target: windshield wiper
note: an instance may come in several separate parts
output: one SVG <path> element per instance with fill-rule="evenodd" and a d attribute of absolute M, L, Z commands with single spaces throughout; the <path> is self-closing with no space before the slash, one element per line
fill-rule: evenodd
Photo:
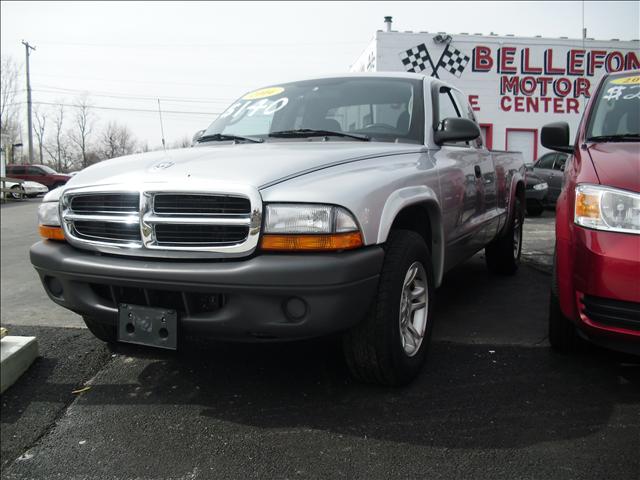
<path fill-rule="evenodd" d="M 238 141 L 246 141 L 256 143 L 263 143 L 265 139 L 242 136 L 231 134 L 227 134 L 215 133 L 217 134 L 206 135 L 199 138 L 196 142 L 201 143 L 211 141 L 225 141 L 229 140 Z"/>
<path fill-rule="evenodd" d="M 629 134 L 607 135 L 594 136 L 587 138 L 587 141 L 600 142 L 622 142 L 630 140 L 640 140 L 640 134 L 636 134 L 628 133 Z"/>
<path fill-rule="evenodd" d="M 370 141 L 370 137 L 364 135 L 330 131 L 326 130 L 306 129 L 295 129 L 291 130 L 286 130 L 273 132 L 268 135 L 271 137 L 304 137 L 327 136 L 333 136 L 351 138 L 362 141 Z"/>

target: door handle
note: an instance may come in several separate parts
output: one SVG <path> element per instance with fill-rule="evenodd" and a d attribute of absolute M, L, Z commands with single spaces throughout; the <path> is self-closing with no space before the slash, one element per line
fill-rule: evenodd
<path fill-rule="evenodd" d="M 475 175 L 477 178 L 481 178 L 482 175 L 480 167 L 481 166 L 475 165 L 474 170 L 475 171 Z"/>

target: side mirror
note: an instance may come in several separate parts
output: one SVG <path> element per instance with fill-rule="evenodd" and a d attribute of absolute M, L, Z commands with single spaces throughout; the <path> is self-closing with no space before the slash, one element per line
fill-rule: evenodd
<path fill-rule="evenodd" d="M 526 171 L 529 171 L 533 172 L 534 170 L 534 165 L 532 164 L 525 164 Z"/>
<path fill-rule="evenodd" d="M 565 170 L 565 166 L 564 164 L 560 166 L 560 169 L 563 173 Z"/>
<path fill-rule="evenodd" d="M 191 144 L 192 146 L 196 144 L 198 140 L 202 137 L 205 131 L 204 129 L 202 130 L 200 130 L 195 133 L 192 138 L 192 142 Z"/>
<path fill-rule="evenodd" d="M 445 118 L 441 123 L 441 128 L 434 132 L 434 141 L 438 146 L 448 142 L 465 141 L 470 141 L 478 138 L 481 134 L 480 130 L 477 124 L 469 119 L 451 117 L 453 118 Z"/>
<path fill-rule="evenodd" d="M 570 145 L 569 132 L 569 125 L 565 122 L 558 122 L 552 123 L 543 126 L 541 134 L 541 142 L 544 147 L 555 151 L 572 154 L 573 152 L 573 146 Z"/>

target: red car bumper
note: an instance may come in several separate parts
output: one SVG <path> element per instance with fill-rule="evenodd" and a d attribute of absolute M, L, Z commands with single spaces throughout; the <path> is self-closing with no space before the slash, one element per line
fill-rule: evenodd
<path fill-rule="evenodd" d="M 600 231 L 583 228 L 573 225 L 572 232 L 573 242 L 558 239 L 557 262 L 557 269 L 561 308 L 564 314 L 574 322 L 580 331 L 592 341 L 619 350 L 640 354 L 640 235 Z"/>

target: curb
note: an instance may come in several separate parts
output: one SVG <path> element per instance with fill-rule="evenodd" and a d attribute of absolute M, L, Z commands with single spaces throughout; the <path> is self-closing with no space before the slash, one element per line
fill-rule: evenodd
<path fill-rule="evenodd" d="M 7 335 L 0 340 L 0 393 L 2 393 L 17 381 L 20 376 L 24 373 L 38 356 L 38 343 L 36 337 L 18 336 L 13 336 Z"/>

